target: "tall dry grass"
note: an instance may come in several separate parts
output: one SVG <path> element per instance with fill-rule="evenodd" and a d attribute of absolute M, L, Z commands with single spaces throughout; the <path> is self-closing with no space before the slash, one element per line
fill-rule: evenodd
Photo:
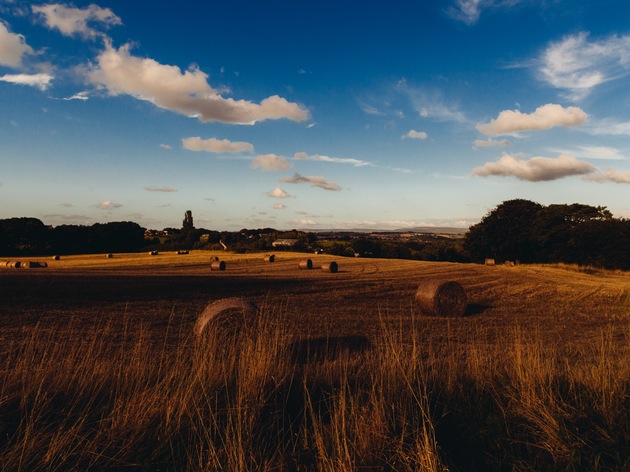
<path fill-rule="evenodd" d="M 301 358 L 289 349 L 292 334 L 286 331 L 282 313 L 264 306 L 258 323 L 231 341 L 211 330 L 200 343 L 192 338 L 192 327 L 171 317 L 165 334 L 158 338 L 145 327 L 132 324 L 126 314 L 96 323 L 91 327 L 69 325 L 63 328 L 36 327 L 25 340 L 14 343 L 0 366 L 0 471 L 173 470 L 217 471 L 284 470 L 350 471 L 355 470 L 624 470 L 630 467 L 630 364 L 628 360 L 628 331 L 623 339 L 604 330 L 595 342 L 560 352 L 542 342 L 539 334 L 515 328 L 493 343 L 481 325 L 465 345 L 449 339 L 432 339 L 417 325 L 382 329 L 371 350 L 355 352 L 342 349 L 327 356 Z"/>

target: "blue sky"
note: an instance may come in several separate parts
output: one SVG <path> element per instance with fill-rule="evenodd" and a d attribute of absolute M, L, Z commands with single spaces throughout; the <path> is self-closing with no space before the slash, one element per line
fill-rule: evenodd
<path fill-rule="evenodd" d="M 393 229 L 427 225 L 468 227 L 505 199 L 526 198 L 543 204 L 576 202 L 608 207 L 616 217 L 630 217 L 630 4 L 624 0 L 467 0 L 362 2 L 338 1 L 116 1 L 53 3 L 0 0 L 0 218 L 31 216 L 53 225 L 133 220 L 148 228 L 180 227 L 185 211 L 192 210 L 195 226 L 221 230 L 266 227 L 282 229 L 361 228 Z"/>

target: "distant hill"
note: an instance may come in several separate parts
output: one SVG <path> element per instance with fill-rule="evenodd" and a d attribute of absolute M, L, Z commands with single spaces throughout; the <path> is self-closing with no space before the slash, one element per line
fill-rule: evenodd
<path fill-rule="evenodd" d="M 454 227 L 442 227 L 420 226 L 419 227 L 403 228 L 390 230 L 371 228 L 359 228 L 337 229 L 307 229 L 301 230 L 306 232 L 321 233 L 411 233 L 434 234 L 463 235 L 468 231 L 468 228 Z"/>

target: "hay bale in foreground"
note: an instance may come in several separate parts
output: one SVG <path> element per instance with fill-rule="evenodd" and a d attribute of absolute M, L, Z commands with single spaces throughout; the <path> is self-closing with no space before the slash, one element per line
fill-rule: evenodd
<path fill-rule="evenodd" d="M 275 255 L 267 255 L 266 257 L 265 255 L 264 261 L 268 263 L 272 263 L 275 262 Z"/>
<path fill-rule="evenodd" d="M 313 268 L 313 264 L 311 259 L 307 259 L 299 262 L 299 268 L 303 270 L 309 270 Z"/>
<path fill-rule="evenodd" d="M 452 281 L 429 280 L 420 284 L 415 294 L 415 298 L 422 311 L 430 315 L 453 317 L 460 317 L 464 316 L 467 305 L 467 297 L 464 288 L 458 282 Z"/>
<path fill-rule="evenodd" d="M 324 271 L 332 273 L 337 273 L 338 271 L 338 264 L 334 261 L 331 262 L 322 264 L 321 269 Z"/>
<path fill-rule="evenodd" d="M 485 265 L 490 266 L 495 266 L 495 260 L 491 258 L 486 258 L 484 262 Z"/>
<path fill-rule="evenodd" d="M 211 269 L 212 271 L 217 270 L 222 271 L 226 270 L 226 265 L 225 261 L 213 261 L 211 264 Z"/>
<path fill-rule="evenodd" d="M 251 327 L 258 314 L 258 307 L 253 303 L 243 298 L 236 297 L 232 298 L 227 298 L 218 300 L 209 304 L 199 316 L 195 325 L 195 334 L 198 339 L 201 338 L 206 330 L 211 328 L 221 332 L 221 334 L 232 335 L 236 334 Z"/>

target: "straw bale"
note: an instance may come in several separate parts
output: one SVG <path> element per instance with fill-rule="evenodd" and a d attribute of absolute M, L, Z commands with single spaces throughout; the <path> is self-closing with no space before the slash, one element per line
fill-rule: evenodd
<path fill-rule="evenodd" d="M 464 316 L 467 305 L 467 298 L 465 290 L 459 282 L 451 281 L 429 280 L 420 284 L 415 294 L 415 298 L 421 310 L 427 314 L 431 315 L 455 317 L 460 317 Z"/>
<path fill-rule="evenodd" d="M 158 255 L 160 253 L 156 250 L 153 250 L 148 253 L 152 256 Z"/>
<path fill-rule="evenodd" d="M 303 270 L 309 270 L 313 268 L 313 264 L 311 259 L 307 259 L 299 262 L 299 268 Z"/>
<path fill-rule="evenodd" d="M 225 261 L 213 261 L 211 264 L 211 270 L 217 270 L 222 271 L 226 270 L 226 265 Z"/>
<path fill-rule="evenodd" d="M 189 254 L 189 251 L 187 250 L 178 250 L 177 253 L 178 255 L 182 255 Z"/>
<path fill-rule="evenodd" d="M 113 254 L 112 253 L 108 253 L 106 256 L 106 258 L 113 258 Z"/>
<path fill-rule="evenodd" d="M 58 255 L 54 255 L 53 257 L 52 255 L 52 260 L 60 260 L 60 256 Z"/>
<path fill-rule="evenodd" d="M 271 263 L 275 262 L 275 255 L 266 255 L 264 259 L 265 262 Z"/>
<path fill-rule="evenodd" d="M 237 297 L 232 298 L 227 298 L 218 300 L 207 305 L 203 312 L 199 316 L 195 325 L 195 335 L 199 338 L 203 335 L 205 330 L 211 328 L 216 330 L 225 335 L 233 335 L 251 328 L 257 317 L 258 313 L 258 307 L 253 303 L 243 298 Z"/>
<path fill-rule="evenodd" d="M 212 256 L 210 260 L 213 262 L 215 261 L 219 261 L 220 260 L 218 256 Z"/>
<path fill-rule="evenodd" d="M 495 260 L 491 258 L 486 258 L 484 263 L 488 266 L 494 266 L 495 264 Z"/>
<path fill-rule="evenodd" d="M 322 264 L 321 269 L 324 271 L 332 273 L 337 273 L 338 271 L 338 264 L 334 261 L 331 262 Z"/>
<path fill-rule="evenodd" d="M 516 264 L 512 261 L 506 261 L 505 260 L 504 265 L 510 267 L 512 267 Z"/>

